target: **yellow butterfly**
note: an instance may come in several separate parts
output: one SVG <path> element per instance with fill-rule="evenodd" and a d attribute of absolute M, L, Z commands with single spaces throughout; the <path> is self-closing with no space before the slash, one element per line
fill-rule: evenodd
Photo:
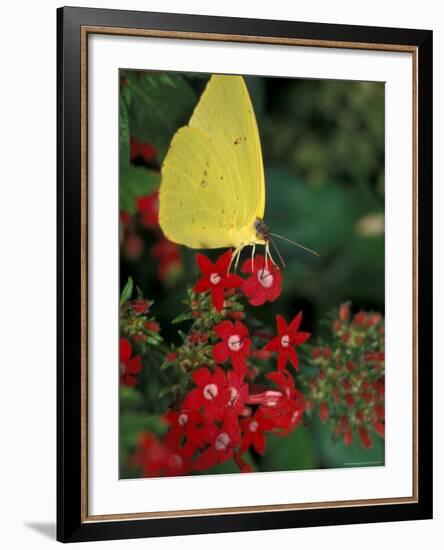
<path fill-rule="evenodd" d="M 270 232 L 263 220 L 265 205 L 265 188 L 262 155 L 258 128 L 251 100 L 244 80 L 241 76 L 213 75 L 208 82 L 187 126 L 180 128 L 174 136 L 162 167 L 162 175 L 159 196 L 159 224 L 165 236 L 171 241 L 192 248 L 234 248 L 232 259 L 238 261 L 243 247 L 252 246 L 252 258 L 257 244 L 265 245 L 265 257 L 274 263 L 269 250 Z"/>

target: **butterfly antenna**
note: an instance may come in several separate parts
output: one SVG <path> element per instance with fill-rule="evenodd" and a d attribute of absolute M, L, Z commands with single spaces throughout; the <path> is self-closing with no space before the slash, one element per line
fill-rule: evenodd
<path fill-rule="evenodd" d="M 277 246 L 273 240 L 274 239 L 269 238 L 269 239 L 277 253 L 278 256 L 283 268 L 286 268 L 286 264 Z"/>
<path fill-rule="evenodd" d="M 306 251 L 318 257 L 321 255 L 317 252 L 300 244 L 285 237 L 281 235 L 273 233 L 269 234 L 272 235 L 285 241 Z"/>

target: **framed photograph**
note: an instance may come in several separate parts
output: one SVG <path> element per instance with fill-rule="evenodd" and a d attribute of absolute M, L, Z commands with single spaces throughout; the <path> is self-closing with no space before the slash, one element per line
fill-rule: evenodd
<path fill-rule="evenodd" d="M 432 518 L 432 31 L 61 7 L 58 13 L 58 540 L 65 542 Z"/>

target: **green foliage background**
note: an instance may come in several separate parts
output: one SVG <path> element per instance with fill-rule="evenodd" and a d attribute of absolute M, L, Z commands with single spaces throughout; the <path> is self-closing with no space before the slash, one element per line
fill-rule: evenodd
<path fill-rule="evenodd" d="M 252 314 L 272 327 L 277 312 L 290 319 L 300 309 L 304 310 L 304 329 L 313 332 L 312 344 L 319 333 L 319 322 L 330 309 L 350 299 L 354 309 L 363 308 L 384 312 L 384 83 L 246 77 L 257 117 L 263 151 L 266 181 L 266 203 L 265 220 L 272 231 L 320 251 L 320 259 L 280 241 L 279 247 L 288 265 L 284 272 L 283 293 L 275 303 L 252 310 Z M 160 183 L 159 170 L 169 143 L 178 128 L 187 123 L 210 75 L 141 72 L 124 70 L 120 75 L 120 208 L 131 214 L 136 214 L 135 198 L 152 192 Z M 277 470 L 344 466 L 362 462 L 384 462 L 384 443 L 377 439 L 372 450 L 366 451 L 357 443 L 348 448 L 340 442 L 332 444 L 330 428 L 321 424 L 313 415 L 308 426 L 299 428 L 288 438 L 268 437 L 266 454 L 260 464 L 261 470 Z M 146 297 L 155 301 L 151 311 L 160 323 L 165 342 L 177 341 L 176 327 L 169 324 L 183 309 L 181 302 L 187 285 L 197 277 L 193 251 L 182 247 L 183 269 L 171 279 L 159 280 L 150 250 L 155 241 L 151 231 L 139 229 L 146 247 L 138 260 L 131 260 L 121 253 L 121 287 L 131 275 Z M 162 374 L 157 367 L 162 360 L 153 352 L 135 390 L 124 389 L 121 400 L 121 476 L 134 476 L 125 459 L 134 447 L 141 428 L 162 433 L 163 427 L 156 416 L 164 404 L 158 397 L 162 387 Z M 129 161 L 129 136 L 155 146 L 158 155 L 150 164 L 136 166 Z M 221 465 L 217 471 L 237 471 L 229 465 Z"/>

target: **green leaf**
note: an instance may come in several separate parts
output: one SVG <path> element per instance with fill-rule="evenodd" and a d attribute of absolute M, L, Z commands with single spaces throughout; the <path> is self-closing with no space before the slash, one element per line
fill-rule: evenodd
<path fill-rule="evenodd" d="M 163 159 L 172 138 L 177 129 L 187 123 L 197 102 L 197 95 L 186 78 L 179 74 L 151 73 L 150 72 L 138 73 L 138 77 L 131 81 L 132 100 L 129 111 L 131 126 L 131 132 L 140 142 L 154 145 L 158 153 L 159 161 Z"/>
<path fill-rule="evenodd" d="M 120 173 L 120 209 L 125 211 L 130 214 L 134 214 L 136 210 L 136 200 L 139 196 L 148 195 L 155 191 L 158 187 L 160 183 L 160 174 L 142 167 L 126 166 Z"/>
<path fill-rule="evenodd" d="M 120 301 L 120 305 L 124 304 L 124 303 L 130 299 L 133 291 L 133 281 L 131 277 L 128 277 L 128 280 L 121 294 Z"/>
<path fill-rule="evenodd" d="M 129 118 L 128 109 L 130 94 L 129 87 L 122 84 L 119 103 L 119 151 L 120 171 L 129 165 L 130 155 L 130 139 Z"/>
<path fill-rule="evenodd" d="M 309 469 L 317 467 L 313 446 L 312 437 L 309 431 L 300 425 L 289 435 L 285 437 L 281 437 L 273 435 L 268 436 L 266 442 L 265 454 L 261 460 L 261 471 L 274 471 L 297 470 Z"/>
<path fill-rule="evenodd" d="M 184 321 L 192 319 L 192 317 L 191 313 L 187 312 L 184 312 L 172 320 L 172 324 L 178 324 Z"/>

